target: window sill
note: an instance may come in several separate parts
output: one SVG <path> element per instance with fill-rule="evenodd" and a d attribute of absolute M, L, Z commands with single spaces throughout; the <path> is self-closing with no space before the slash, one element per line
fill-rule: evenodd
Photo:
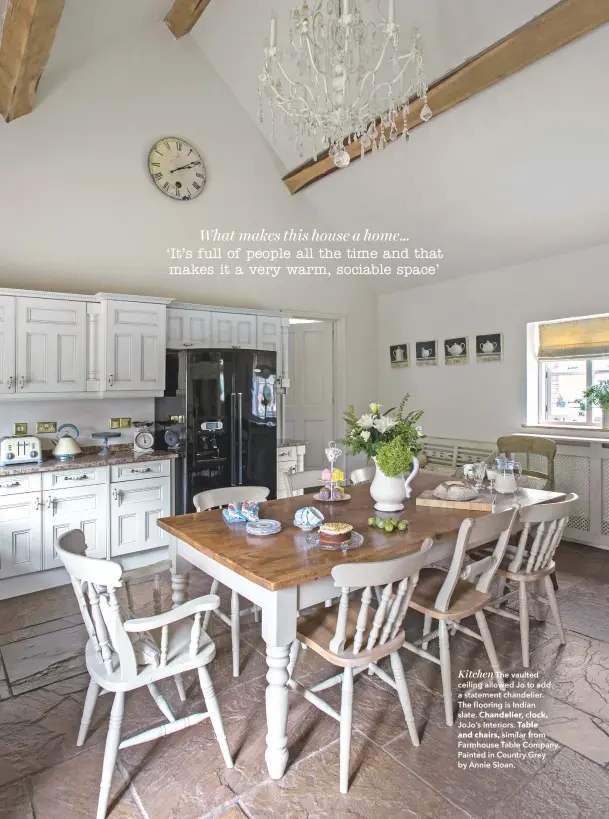
<path fill-rule="evenodd" d="M 576 438 L 592 440 L 598 440 L 609 441 L 609 429 L 596 426 L 557 424 L 540 424 L 523 424 L 521 428 L 529 434 L 536 434 L 550 436 L 557 438 L 561 437 L 574 439 Z"/>

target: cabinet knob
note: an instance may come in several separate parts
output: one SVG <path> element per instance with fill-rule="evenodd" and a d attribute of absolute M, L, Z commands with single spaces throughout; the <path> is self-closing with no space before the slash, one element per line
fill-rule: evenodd
<path fill-rule="evenodd" d="M 118 500 L 119 492 L 119 490 L 115 488 L 112 491 L 112 496 L 114 500 Z"/>
<path fill-rule="evenodd" d="M 10 390 L 12 389 L 13 381 L 13 376 L 9 376 L 7 382 L 7 389 Z"/>
<path fill-rule="evenodd" d="M 25 383 L 25 377 L 22 375 L 19 380 L 19 385 L 20 389 L 24 389 Z"/>
<path fill-rule="evenodd" d="M 131 473 L 148 473 L 152 471 L 152 468 L 148 467 L 147 468 L 139 469 L 131 469 Z"/>
<path fill-rule="evenodd" d="M 51 496 L 50 495 L 47 499 L 46 505 L 48 509 L 51 509 L 53 505 L 54 502 Z"/>
<path fill-rule="evenodd" d="M 39 511 L 41 507 L 40 497 L 36 497 L 35 502 L 35 511 Z"/>
<path fill-rule="evenodd" d="M 113 374 L 111 374 L 108 379 L 109 386 L 111 386 L 112 387 L 114 382 L 114 378 Z"/>
<path fill-rule="evenodd" d="M 12 488 L 17 487 L 21 485 L 19 481 L 15 481 L 8 483 L 4 484 L 0 484 L 1 488 Z"/>

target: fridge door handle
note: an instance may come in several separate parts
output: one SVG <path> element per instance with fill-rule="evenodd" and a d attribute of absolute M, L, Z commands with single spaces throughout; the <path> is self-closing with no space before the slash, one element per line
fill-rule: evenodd
<path fill-rule="evenodd" d="M 231 485 L 236 486 L 236 456 L 235 452 L 236 446 L 235 442 L 236 436 L 236 394 L 231 392 Z"/>
<path fill-rule="evenodd" d="M 238 481 L 239 485 L 243 485 L 243 444 L 242 439 L 243 425 L 242 402 L 242 393 L 237 393 L 238 407 L 237 419 L 238 427 L 237 433 L 238 439 Z"/>

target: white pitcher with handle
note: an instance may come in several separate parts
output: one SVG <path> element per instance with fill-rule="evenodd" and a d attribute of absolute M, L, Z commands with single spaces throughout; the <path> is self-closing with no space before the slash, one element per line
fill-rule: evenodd
<path fill-rule="evenodd" d="M 375 457 L 376 470 L 375 475 L 370 487 L 370 493 L 375 502 L 375 509 L 384 512 L 398 512 L 403 510 L 404 506 L 403 501 L 410 498 L 412 491 L 410 485 L 419 470 L 419 460 L 413 455 L 411 472 L 405 480 L 403 473 L 393 477 L 389 477 L 379 468 Z"/>

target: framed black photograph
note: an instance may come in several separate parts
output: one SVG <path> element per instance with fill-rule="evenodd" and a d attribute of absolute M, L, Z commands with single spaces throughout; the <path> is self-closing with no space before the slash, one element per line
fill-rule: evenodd
<path fill-rule="evenodd" d="M 416 342 L 415 346 L 416 360 L 417 365 L 437 365 L 437 357 L 438 345 L 437 341 L 425 341 L 423 342 Z"/>
<path fill-rule="evenodd" d="M 459 365 L 468 363 L 468 337 L 452 337 L 444 340 L 444 359 L 446 365 Z"/>
<path fill-rule="evenodd" d="M 409 347 L 408 342 L 396 345 L 390 346 L 390 357 L 391 365 L 395 367 L 405 367 L 409 366 Z"/>
<path fill-rule="evenodd" d="M 490 362 L 498 362 L 502 360 L 503 348 L 502 333 L 492 333 L 483 335 L 476 335 L 476 360 L 481 363 Z"/>

